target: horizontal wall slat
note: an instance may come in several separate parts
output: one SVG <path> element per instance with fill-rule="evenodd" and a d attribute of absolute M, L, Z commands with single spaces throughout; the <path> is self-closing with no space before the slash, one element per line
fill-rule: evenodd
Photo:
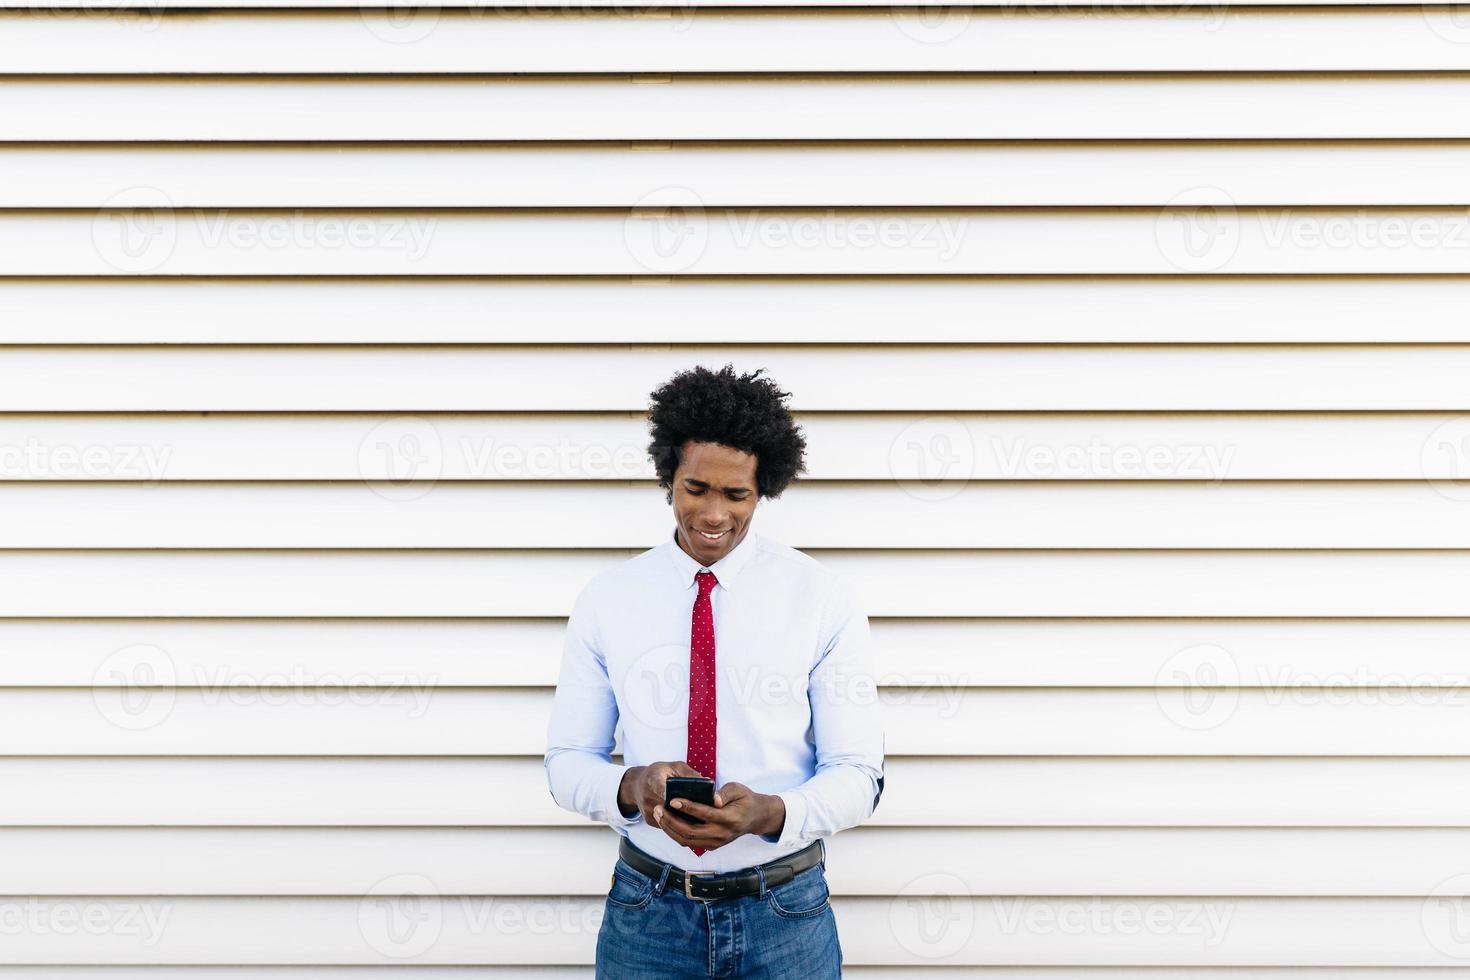
<path fill-rule="evenodd" d="M 1470 548 L 1470 515 L 1462 498 L 1428 481 L 1351 483 L 1218 483 L 1228 472 L 1228 458 L 1200 461 L 1209 479 L 1202 482 L 932 483 L 915 488 L 898 483 L 804 483 L 760 507 L 759 527 L 776 539 L 797 548 L 1027 548 L 1194 549 Z M 367 483 L 8 483 L 0 483 L 0 548 L 336 549 L 341 548 L 637 548 L 666 534 L 674 521 L 663 494 L 653 483 L 501 483 L 408 486 Z M 591 528 L 567 524 L 569 513 L 599 514 Z M 1162 457 L 1152 466 L 1178 467 L 1178 460 Z M 1138 467 L 1144 477 L 1151 464 L 1140 455 Z"/>
<path fill-rule="evenodd" d="M 1132 551 L 815 551 L 810 554 L 855 584 L 872 616 L 1309 616 L 1466 616 L 1470 608 L 1470 551 L 1298 551 L 1280 552 Z M 579 589 L 592 575 L 636 553 L 583 551 L 325 552 L 251 551 L 201 552 L 163 551 L 0 551 L 0 617 L 189 616 L 566 616 Z"/>
<path fill-rule="evenodd" d="M 1244 71 L 1449 70 L 1470 68 L 1464 27 L 1447 12 L 1397 9 L 1326 9 L 1308 18 L 1267 8 L 1178 8 L 1147 15 L 1101 8 L 1066 16 L 1013 9 L 954 8 L 933 12 L 834 10 L 801 13 L 748 10 L 655 10 L 610 17 L 605 11 L 414 10 L 390 13 L 324 12 L 197 14 L 121 14 L 64 20 L 44 13 L 9 12 L 0 22 L 0 65 L 13 74 L 168 73 L 454 73 L 639 72 Z"/>
<path fill-rule="evenodd" d="M 594 980 L 594 966 L 343 966 L 186 966 L 103 966 L 0 966 L 0 976 L 42 980 L 178 980 L 186 970 L 189 977 L 204 980 L 481 980 L 507 978 L 519 980 Z M 1098 977 L 1140 976 L 1149 980 L 1303 980 L 1303 970 L 1292 968 L 1145 967 L 1141 968 L 1084 967 L 1034 967 L 970 966 L 970 973 L 985 980 L 1081 980 Z M 1470 969 L 1439 968 L 1431 974 L 1420 968 L 1362 967 L 1353 969 L 1352 980 L 1461 980 L 1470 974 Z M 933 970 L 927 967 L 851 966 L 844 962 L 843 973 L 869 980 L 932 980 Z"/>
<path fill-rule="evenodd" d="M 680 276 L 621 279 L 215 279 L 211 278 L 49 279 L 0 278 L 0 344 L 246 343 L 682 343 L 694 322 L 707 342 L 755 343 L 966 342 L 1022 343 L 1411 342 L 1470 340 L 1470 326 L 1458 314 L 1470 300 L 1470 279 L 1455 277 L 1304 277 L 950 278 L 708 278 Z M 0 183 L 0 195 L 29 183 Z M 892 327 L 900 319 L 905 325 L 900 337 Z"/>
<path fill-rule="evenodd" d="M 1179 660 L 1180 652 L 1205 648 L 1220 653 L 1214 684 L 1224 688 L 1326 688 L 1335 692 L 1379 686 L 1463 687 L 1469 674 L 1462 652 L 1470 641 L 1470 621 L 1462 619 L 902 619 L 875 617 L 871 622 L 878 682 L 885 687 L 921 689 L 939 684 L 996 687 L 1182 687 L 1200 683 Z M 137 647 L 154 647 L 173 686 L 208 688 L 242 685 L 285 688 L 319 685 L 387 686 L 412 678 L 440 687 L 549 687 L 556 684 L 565 620 L 545 619 L 89 620 L 0 620 L 0 687 L 116 687 L 138 682 L 118 652 Z"/>
<path fill-rule="evenodd" d="M 651 79 L 498 77 L 438 79 L 80 78 L 0 81 L 0 126 L 11 140 L 313 140 L 1034 139 L 1462 138 L 1470 135 L 1470 122 L 1440 107 L 1462 102 L 1470 88 L 1470 76 L 1446 74 L 1377 76 L 1112 76 L 807 78 L 655 76 Z"/>
<path fill-rule="evenodd" d="M 937 960 L 947 965 L 1111 965 L 1133 974 L 1139 966 L 1455 966 L 1462 963 L 1448 939 L 1453 902 L 1431 905 L 1418 898 L 1036 898 L 1004 897 L 970 899 L 940 891 L 949 880 L 918 882 L 937 894 L 927 907 L 918 894 L 907 916 L 895 915 L 892 898 L 836 897 L 833 904 L 847 964 L 890 964 L 932 968 Z M 31 901 L 39 915 L 77 914 L 91 902 L 101 921 L 131 926 L 60 936 L 53 930 L 22 932 L 0 950 L 0 957 L 14 963 L 221 964 L 392 964 L 400 971 L 410 964 L 591 964 L 593 959 L 603 900 L 433 896 L 402 904 L 383 898 L 307 898 L 199 897 L 95 900 L 84 897 Z M 953 915 L 954 930 L 923 933 L 918 914 Z M 388 915 L 426 912 L 422 932 L 401 926 L 389 933 Z M 1425 921 L 1438 928 L 1439 946 L 1425 932 Z M 412 890 L 415 880 L 402 878 L 388 884 Z"/>
<path fill-rule="evenodd" d="M 302 144 L 3 145 L 0 150 L 0 207 L 100 207 L 131 203 L 197 207 L 273 208 L 632 207 L 685 187 L 707 206 L 777 207 L 794 206 L 1164 206 L 1210 187 L 1237 205 L 1462 205 L 1470 198 L 1459 178 L 1470 164 L 1470 146 L 1461 141 L 1323 142 L 1075 142 L 741 143 L 411 144 Z M 138 187 L 157 192 L 156 202 L 146 201 Z"/>
<path fill-rule="evenodd" d="M 566 349 L 523 347 L 176 347 L 16 347 L 0 350 L 0 412 L 149 411 L 646 411 L 648 394 L 675 373 L 697 364 L 715 369 L 729 362 L 742 372 L 765 367 L 791 394 L 790 407 L 805 411 L 1146 410 L 1462 410 L 1470 407 L 1463 379 L 1470 370 L 1470 345 L 1188 346 L 963 347 L 916 345 L 841 348 L 662 346 L 647 350 L 632 346 Z M 359 456 L 385 455 L 375 445 L 360 447 Z M 885 456 L 906 450 L 884 445 Z"/>
<path fill-rule="evenodd" d="M 885 764 L 888 791 L 867 827 L 1056 826 L 1470 827 L 1470 759 L 1301 758 L 1297 759 L 1017 759 L 896 757 Z M 541 756 L 492 758 L 0 758 L 0 781 L 8 790 L 0 800 L 0 826 L 313 826 L 336 827 L 445 826 L 586 826 L 583 818 L 557 806 L 548 794 Z"/>
<path fill-rule="evenodd" d="M 895 896 L 916 879 L 942 874 L 971 895 L 1260 896 L 1426 896 L 1446 878 L 1446 855 L 1464 851 L 1470 830 L 1254 829 L 925 829 L 867 828 L 836 836 L 828 843 L 828 878 L 833 895 Z M 364 895 L 393 875 L 423 876 L 442 895 L 598 896 L 606 892 L 614 841 L 605 827 L 548 829 L 436 829 L 0 828 L 0 851 L 10 888 L 32 895 Z M 902 862 L 885 859 L 895 852 L 906 856 Z"/>
<path fill-rule="evenodd" d="M 1288 480 L 1361 479 L 1451 481 L 1464 478 L 1464 460 L 1455 448 L 1470 430 L 1465 416 L 1431 413 L 1017 414 L 801 413 L 797 416 L 809 440 L 808 479 L 899 480 L 921 494 L 926 480 L 1198 480 L 1211 478 L 1210 460 L 1229 460 L 1225 479 Z M 636 413 L 564 414 L 208 414 L 102 415 L 70 412 L 61 414 L 0 414 L 0 477 L 7 481 L 180 480 L 511 480 L 565 480 L 652 479 L 646 421 Z M 413 446 L 428 457 L 421 470 L 408 467 L 413 457 L 380 450 L 384 446 Z M 1142 461 L 1160 458 L 1176 463 L 1145 471 Z M 913 450 L 913 445 L 935 447 L 932 455 Z"/>
<path fill-rule="evenodd" d="M 1220 208 L 1114 209 L 777 210 L 668 207 L 690 200 L 681 189 L 657 207 L 620 211 L 313 211 L 147 210 L 163 203 L 154 192 L 126 195 L 122 202 L 144 210 L 76 211 L 6 211 L 0 214 L 0 258 L 11 276 L 92 276 L 127 274 L 213 276 L 468 275 L 976 275 L 1086 274 L 1090 275 L 1251 274 L 1441 274 L 1470 272 L 1470 213 L 1463 209 L 1338 209 Z"/>
<path fill-rule="evenodd" d="M 1463 725 L 1467 696 L 1464 687 L 1419 692 L 1398 686 L 1343 693 L 1293 690 L 990 689 L 938 684 L 927 689 L 881 691 L 887 753 L 892 756 L 1470 756 L 1470 736 Z M 11 755 L 370 755 L 527 755 L 544 752 L 552 691 L 539 689 L 434 689 L 412 676 L 403 685 L 374 689 L 337 685 L 292 690 L 131 688 L 125 689 L 6 689 L 0 692 L 0 753 Z M 144 650 L 132 662 L 156 667 L 158 658 Z"/>

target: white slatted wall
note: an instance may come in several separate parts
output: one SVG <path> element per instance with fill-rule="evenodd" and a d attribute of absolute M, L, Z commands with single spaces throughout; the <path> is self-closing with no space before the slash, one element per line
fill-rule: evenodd
<path fill-rule="evenodd" d="M 0 980 L 438 980 L 588 976 L 614 836 L 553 806 L 540 762 L 564 615 L 589 575 L 656 542 L 670 520 L 642 454 L 647 391 L 691 362 L 766 368 L 789 389 L 812 442 L 810 478 L 757 513 L 760 528 L 849 574 L 869 600 L 888 710 L 888 789 L 872 823 L 832 841 L 830 875 L 850 973 L 858 978 L 1428 980 L 1470 976 L 1470 936 L 1451 897 L 1470 891 L 1470 489 L 1470 233 L 1470 13 L 1453 7 L 1304 5 L 786 6 L 492 10 L 475 3 L 360 10 L 343 0 L 228 0 L 138 7 L 7 2 L 0 16 L 0 896 Z"/>

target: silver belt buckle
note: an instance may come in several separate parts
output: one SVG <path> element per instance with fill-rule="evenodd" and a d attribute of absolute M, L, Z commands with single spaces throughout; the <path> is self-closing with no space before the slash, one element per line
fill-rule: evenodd
<path fill-rule="evenodd" d="M 692 895 L 691 890 L 692 879 L 696 876 L 711 876 L 719 873 L 712 871 L 684 871 L 684 892 L 687 898 L 694 900 L 707 901 L 712 900 Z"/>

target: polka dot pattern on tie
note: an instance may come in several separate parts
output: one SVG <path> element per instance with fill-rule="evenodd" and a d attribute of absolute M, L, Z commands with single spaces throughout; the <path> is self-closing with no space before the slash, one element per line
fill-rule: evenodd
<path fill-rule="evenodd" d="M 717 582 L 716 576 L 707 570 L 701 570 L 695 575 L 699 590 L 693 606 L 690 653 L 690 687 L 686 760 L 691 767 L 710 779 L 716 779 L 716 743 L 717 723 L 716 714 L 715 645 L 711 593 Z M 695 855 L 703 854 L 706 849 L 693 847 Z"/>

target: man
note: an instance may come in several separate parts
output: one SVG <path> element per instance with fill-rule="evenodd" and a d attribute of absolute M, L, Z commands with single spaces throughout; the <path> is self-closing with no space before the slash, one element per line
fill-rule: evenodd
<path fill-rule="evenodd" d="M 865 616 L 852 588 L 805 554 L 757 535 L 751 528 L 759 499 L 777 497 L 804 469 L 805 439 L 785 405 L 789 396 L 759 372 L 738 376 L 729 364 L 717 372 L 698 367 L 677 375 L 652 394 L 650 451 L 676 525 L 662 544 L 594 577 L 578 596 L 568 626 L 544 758 L 551 792 L 558 805 L 610 825 L 622 835 L 597 944 L 597 977 L 611 980 L 674 977 L 838 978 L 843 960 L 825 878 L 825 837 L 866 820 L 882 793 L 884 739 Z M 682 798 L 665 807 L 665 781 L 672 775 L 714 779 L 713 807 Z M 623 765 L 610 759 L 621 721 Z"/>

